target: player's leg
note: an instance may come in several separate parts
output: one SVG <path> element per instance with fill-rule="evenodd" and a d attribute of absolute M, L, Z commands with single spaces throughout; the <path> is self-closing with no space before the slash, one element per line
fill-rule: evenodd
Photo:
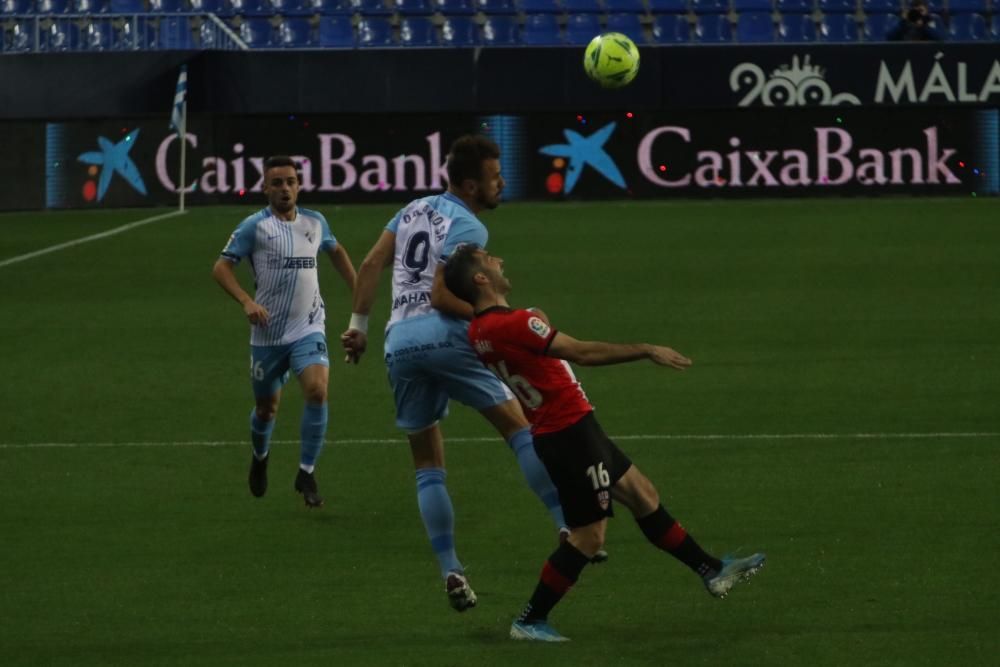
<path fill-rule="evenodd" d="M 719 559 L 706 552 L 681 525 L 678 521 L 671 516 L 661 504 L 658 493 L 651 481 L 632 465 L 612 488 L 613 498 L 630 509 L 644 535 L 656 547 L 671 554 L 700 576 L 710 593 L 718 597 L 724 597 L 735 582 L 747 579 L 758 571 L 764 562 L 764 554 L 755 554 L 747 558 L 733 559 Z"/>
<path fill-rule="evenodd" d="M 328 422 L 327 396 L 329 376 L 329 362 L 325 336 L 317 333 L 307 336 L 293 344 L 291 354 L 291 364 L 298 377 L 303 394 L 304 406 L 300 426 L 300 463 L 294 487 L 302 495 L 308 507 L 319 507 L 323 505 L 323 499 L 319 494 L 314 472 L 317 460 L 322 450 Z"/>
<path fill-rule="evenodd" d="M 268 481 L 267 476 L 270 442 L 274 427 L 283 384 L 287 380 L 288 364 L 287 349 L 283 346 L 251 346 L 251 379 L 255 402 L 255 406 L 250 415 L 250 425 L 252 449 L 252 456 L 248 480 L 252 495 L 259 498 L 266 493 Z"/>

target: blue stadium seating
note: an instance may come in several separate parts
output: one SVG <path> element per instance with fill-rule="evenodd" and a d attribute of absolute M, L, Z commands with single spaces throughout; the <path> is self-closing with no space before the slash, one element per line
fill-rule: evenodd
<path fill-rule="evenodd" d="M 872 13 L 866 15 L 864 25 L 864 37 L 865 41 L 875 42 L 886 41 L 886 36 L 889 30 L 896 26 L 901 18 L 896 14 L 876 14 Z"/>
<path fill-rule="evenodd" d="M 726 14 L 729 10 L 729 0 L 692 0 L 692 9 L 695 14 Z"/>
<path fill-rule="evenodd" d="M 688 10 L 688 0 L 648 0 L 649 11 L 654 14 L 665 13 L 686 13 Z"/>
<path fill-rule="evenodd" d="M 603 10 L 599 3 L 599 0 L 562 0 L 562 5 L 568 14 L 594 13 L 601 13 Z"/>
<path fill-rule="evenodd" d="M 686 15 L 673 14 L 660 14 L 654 16 L 652 26 L 652 42 L 661 44 L 684 43 L 690 41 L 690 27 Z"/>
<path fill-rule="evenodd" d="M 596 14 L 572 14 L 568 16 L 565 31 L 565 39 L 566 43 L 574 45 L 584 45 L 589 43 L 595 36 L 601 32 L 599 18 Z"/>
<path fill-rule="evenodd" d="M 63 19 L 56 19 L 47 29 L 40 31 L 39 50 L 52 52 L 71 51 L 78 49 L 80 38 L 80 31 L 78 26 L 73 20 Z"/>
<path fill-rule="evenodd" d="M 513 0 L 475 0 L 474 5 L 478 10 L 488 15 L 517 14 L 517 9 Z"/>
<path fill-rule="evenodd" d="M 272 16 L 277 13 L 272 6 L 265 0 L 225 0 L 228 9 L 232 14 L 247 17 L 255 17 Z"/>
<path fill-rule="evenodd" d="M 149 11 L 155 13 L 176 13 L 185 11 L 182 0 L 148 0 Z"/>
<path fill-rule="evenodd" d="M 112 37 L 113 31 L 111 20 L 107 18 L 98 18 L 90 21 L 82 33 L 80 48 L 86 51 L 106 51 L 112 49 Z"/>
<path fill-rule="evenodd" d="M 618 32 L 624 34 L 633 40 L 637 44 L 641 44 L 645 42 L 645 37 L 640 16 L 636 14 L 609 14 L 606 18 L 606 30 L 610 32 Z"/>
<path fill-rule="evenodd" d="M 190 21 L 187 16 L 172 16 L 160 18 L 157 34 L 156 47 L 163 50 L 191 50 L 196 48 Z"/>
<path fill-rule="evenodd" d="M 251 48 L 268 48 L 273 46 L 273 27 L 268 19 L 260 17 L 253 17 L 251 18 L 244 18 L 240 24 L 237 32 L 240 38 Z"/>
<path fill-rule="evenodd" d="M 80 14 L 97 14 L 107 12 L 109 8 L 109 0 L 73 0 L 70 4 L 70 12 Z"/>
<path fill-rule="evenodd" d="M 986 14 L 986 0 L 949 0 L 948 7 L 951 15 L 966 13 L 974 13 L 984 15 Z M 995 0 L 994 5 L 994 16 L 1000 11 L 1000 5 Z"/>
<path fill-rule="evenodd" d="M 156 31 L 154 23 L 144 17 L 135 17 L 116 26 L 112 41 L 112 49 L 117 50 L 143 50 L 151 48 L 155 45 Z"/>
<path fill-rule="evenodd" d="M 857 5 L 856 0 L 819 0 L 819 8 L 824 15 L 835 14 L 845 14 L 849 13 L 854 14 L 857 10 Z"/>
<path fill-rule="evenodd" d="M 310 0 L 268 0 L 272 13 L 278 14 L 284 17 L 293 16 L 309 16 L 318 13 L 317 9 Z"/>
<path fill-rule="evenodd" d="M 0 16 L 21 15 L 32 13 L 33 0 L 3 0 L 0 3 Z"/>
<path fill-rule="evenodd" d="M 777 0 L 776 5 L 778 10 L 782 15 L 787 14 L 800 14 L 813 12 L 815 5 L 815 0 Z"/>
<path fill-rule="evenodd" d="M 702 43 L 727 43 L 732 41 L 732 35 L 730 23 L 726 14 L 702 14 L 697 17 L 695 28 L 695 41 Z"/>
<path fill-rule="evenodd" d="M 865 14 L 880 14 L 889 13 L 898 14 L 901 10 L 901 4 L 899 0 L 862 0 L 862 8 Z"/>
<path fill-rule="evenodd" d="M 36 5 L 36 9 L 39 14 L 59 14 L 66 13 L 69 9 L 69 5 L 68 0 L 37 0 Z"/>
<path fill-rule="evenodd" d="M 415 16 L 403 18 L 400 23 L 400 28 L 399 41 L 402 46 L 419 47 L 428 47 L 437 45 L 437 41 L 435 28 L 429 17 L 425 16 Z"/>
<path fill-rule="evenodd" d="M 950 38 L 955 41 L 980 41 L 989 40 L 990 37 L 985 18 L 981 15 L 977 14 L 958 14 L 952 16 L 949 30 Z"/>
<path fill-rule="evenodd" d="M 561 6 L 559 0 L 520 0 L 518 3 L 520 10 L 526 14 L 555 13 L 560 13 L 563 11 Z"/>
<path fill-rule="evenodd" d="M 604 5 L 605 9 L 608 14 L 645 14 L 646 10 L 643 0 L 604 0 Z"/>
<path fill-rule="evenodd" d="M 737 16 L 737 38 L 740 43 L 764 43 L 773 42 L 775 37 L 773 20 L 770 12 L 752 11 L 744 11 Z"/>
<path fill-rule="evenodd" d="M 779 22 L 778 33 L 779 41 L 790 43 L 816 42 L 817 36 L 815 24 L 810 14 L 788 13 L 782 15 Z"/>
<path fill-rule="evenodd" d="M 529 45 L 558 45 L 563 43 L 556 15 L 549 13 L 541 14 L 527 14 L 524 18 L 524 25 L 521 35 L 522 43 Z"/>
<path fill-rule="evenodd" d="M 831 13 L 824 15 L 821 21 L 819 37 L 821 42 L 849 43 L 858 41 L 858 35 L 857 24 L 852 14 L 835 14 Z"/>
<path fill-rule="evenodd" d="M 227 15 L 225 9 L 225 3 L 221 0 L 189 0 L 190 8 L 192 12 L 205 13 L 211 13 L 222 16 Z M 122 0 L 112 0 L 113 3 Z M 137 4 L 141 4 L 141 0 L 138 0 Z M 130 0 L 124 0 L 126 3 Z"/>
<path fill-rule="evenodd" d="M 436 10 L 445 16 L 461 16 L 474 14 L 476 10 L 473 4 L 473 0 L 432 0 L 432 4 Z"/>
<path fill-rule="evenodd" d="M 435 11 L 431 4 L 430 0 L 394 0 L 395 10 L 402 16 L 429 16 Z"/>
<path fill-rule="evenodd" d="M 515 18 L 511 16 L 499 15 L 501 16 L 488 16 L 483 25 L 482 34 L 483 44 L 493 46 L 499 46 L 516 45 L 520 43 L 517 22 Z"/>
<path fill-rule="evenodd" d="M 999 41 L 1000 41 L 1000 11 L 995 11 L 992 17 L 991 23 L 993 39 Z"/>
<path fill-rule="evenodd" d="M 351 15 L 355 12 L 351 4 L 350 0 L 310 0 L 313 7 L 319 11 L 315 12 L 325 16 L 336 16 Z"/>
<path fill-rule="evenodd" d="M 355 38 L 351 18 L 348 16 L 325 16 L 320 19 L 318 35 L 319 45 L 323 47 L 353 47 L 355 44 Z"/>
<path fill-rule="evenodd" d="M 317 45 L 316 39 L 314 38 L 312 28 L 308 19 L 303 17 L 291 17 L 282 19 L 277 28 L 277 46 L 285 48 L 309 48 Z"/>
<path fill-rule="evenodd" d="M 770 12 L 773 8 L 773 4 L 772 0 L 733 0 L 733 8 L 738 12 L 750 11 L 761 12 Z"/>
<path fill-rule="evenodd" d="M 389 18 L 374 16 L 365 16 L 359 22 L 357 26 L 357 41 L 359 46 L 366 47 L 387 47 L 394 46 L 392 28 Z"/>
<path fill-rule="evenodd" d="M 366 16 L 387 16 L 392 14 L 393 10 L 387 6 L 384 0 L 351 0 L 351 5 L 356 13 Z"/>
<path fill-rule="evenodd" d="M 15 21 L 10 27 L 10 33 L 5 35 L 1 45 L 4 52 L 11 53 L 27 52 L 32 50 L 34 45 L 34 22 L 28 21 Z"/>
<path fill-rule="evenodd" d="M 465 47 L 475 46 L 480 44 L 480 39 L 477 27 L 473 20 L 469 17 L 465 16 L 447 16 L 443 22 L 441 28 L 441 43 L 446 46 Z"/>

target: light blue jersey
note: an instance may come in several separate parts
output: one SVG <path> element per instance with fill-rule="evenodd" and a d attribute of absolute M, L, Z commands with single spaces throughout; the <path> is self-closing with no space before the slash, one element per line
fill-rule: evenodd
<path fill-rule="evenodd" d="M 276 217 L 268 207 L 244 219 L 232 235 L 221 255 L 235 264 L 248 257 L 255 280 L 255 301 L 267 309 L 270 317 L 266 326 L 252 325 L 250 345 L 259 346 L 287 345 L 311 334 L 325 332 L 325 307 L 320 294 L 317 267 L 317 253 L 335 248 L 337 243 L 324 216 L 315 211 L 298 207 L 295 219 L 289 222 Z"/>

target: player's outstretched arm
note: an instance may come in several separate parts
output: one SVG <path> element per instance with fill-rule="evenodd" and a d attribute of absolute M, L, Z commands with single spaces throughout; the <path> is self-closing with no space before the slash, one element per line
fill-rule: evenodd
<path fill-rule="evenodd" d="M 345 361 L 349 363 L 358 363 L 367 346 L 367 324 L 368 316 L 374 304 L 382 271 L 392 263 L 396 234 L 385 229 L 376 243 L 370 250 L 358 269 L 354 286 L 351 321 L 347 329 L 340 337 L 345 353 Z"/>
<path fill-rule="evenodd" d="M 456 296 L 447 288 L 444 278 L 444 264 L 442 263 L 436 268 L 431 294 L 431 304 L 433 308 L 445 314 L 461 319 L 472 320 L 474 313 L 472 305 Z"/>
<path fill-rule="evenodd" d="M 548 349 L 548 355 L 584 366 L 610 365 L 648 359 L 659 365 L 663 365 L 679 370 L 683 370 L 692 364 L 690 359 L 668 347 L 646 344 L 623 344 L 594 341 L 579 341 L 561 332 L 557 332 Z"/>
<path fill-rule="evenodd" d="M 267 309 L 256 303 L 253 299 L 242 287 L 236 277 L 232 262 L 224 258 L 219 258 L 213 267 L 212 274 L 217 283 L 235 300 L 243 307 L 244 312 L 251 324 L 266 326 L 269 316 Z"/>
<path fill-rule="evenodd" d="M 353 296 L 356 287 L 357 275 L 349 254 L 344 246 L 338 243 L 332 250 L 328 250 L 327 252 L 332 264 L 347 286 Z"/>

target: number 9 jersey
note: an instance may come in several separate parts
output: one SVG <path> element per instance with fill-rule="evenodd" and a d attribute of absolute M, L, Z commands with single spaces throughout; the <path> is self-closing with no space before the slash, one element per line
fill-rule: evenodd
<path fill-rule="evenodd" d="M 534 434 L 539 435 L 563 430 L 571 426 L 594 410 L 568 362 L 550 357 L 545 354 L 557 332 L 531 311 L 497 306 L 478 313 L 470 325 L 468 333 L 470 343 L 483 363 L 513 391 L 524 408 Z"/>

